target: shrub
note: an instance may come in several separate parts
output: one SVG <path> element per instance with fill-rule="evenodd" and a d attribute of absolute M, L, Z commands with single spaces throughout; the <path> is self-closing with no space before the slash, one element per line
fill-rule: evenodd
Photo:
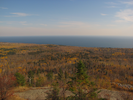
<path fill-rule="evenodd" d="M 40 77 L 40 75 L 36 82 L 36 86 L 38 87 L 43 86 L 44 82 L 44 81 L 43 77 Z"/>
<path fill-rule="evenodd" d="M 50 80 L 50 82 L 53 78 L 53 72 L 51 71 L 52 72 L 48 72 L 47 76 L 46 74 L 48 80 Z"/>
<path fill-rule="evenodd" d="M 13 76 L 15 75 L 11 75 L 5 76 L 0 75 L 0 100 L 4 100 L 8 97 L 12 95 L 13 95 L 13 91 L 11 91 L 12 86 L 13 87 L 16 80 L 17 79 Z"/>
<path fill-rule="evenodd" d="M 59 94 L 59 90 L 58 83 L 54 83 L 52 84 L 53 86 L 53 90 L 51 92 L 48 96 L 49 99 L 52 100 L 60 100 Z"/>
<path fill-rule="evenodd" d="M 15 72 L 15 76 L 17 80 L 18 85 L 23 86 L 25 85 L 25 77 L 21 74 L 17 72 L 16 74 Z"/>

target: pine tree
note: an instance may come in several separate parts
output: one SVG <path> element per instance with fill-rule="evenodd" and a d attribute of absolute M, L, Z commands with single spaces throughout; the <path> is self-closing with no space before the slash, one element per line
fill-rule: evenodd
<path fill-rule="evenodd" d="M 25 84 L 25 77 L 21 74 L 17 72 L 16 74 L 15 72 L 15 76 L 17 80 L 18 85 L 24 86 Z"/>
<path fill-rule="evenodd" d="M 59 69 L 58 78 L 60 80 L 62 80 L 63 77 L 64 79 L 63 75 L 64 77 L 63 72 L 61 68 Z"/>
<path fill-rule="evenodd" d="M 81 81 L 85 81 L 86 79 L 86 82 L 88 78 L 88 74 L 87 76 L 85 65 L 81 62 L 83 61 L 80 60 L 77 67 L 76 68 L 77 70 L 76 75 L 76 79 Z"/>
<path fill-rule="evenodd" d="M 53 72 L 51 70 L 50 73 L 49 71 L 47 75 L 46 75 L 48 80 L 51 81 L 52 81 L 53 77 Z"/>
<path fill-rule="evenodd" d="M 67 97 L 70 99 L 77 100 L 85 100 L 87 97 L 88 93 L 85 93 L 85 89 L 86 91 L 93 83 L 94 82 L 90 82 L 88 78 L 89 76 L 87 74 L 86 68 L 84 64 L 83 65 L 82 61 L 78 61 L 80 62 L 77 64 L 76 70 L 77 70 L 74 77 L 71 77 L 71 81 L 68 82 L 69 88 L 69 90 L 73 92 L 75 95 L 74 97 L 69 97 L 71 98 Z"/>

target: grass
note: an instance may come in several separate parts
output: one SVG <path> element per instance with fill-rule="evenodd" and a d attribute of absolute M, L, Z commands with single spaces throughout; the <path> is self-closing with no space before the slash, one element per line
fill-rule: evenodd
<path fill-rule="evenodd" d="M 12 90 L 15 92 L 21 92 L 31 89 L 29 87 L 25 86 L 18 86 L 20 87 L 16 87 Z"/>
<path fill-rule="evenodd" d="M 28 99 L 21 98 L 18 96 L 14 95 L 10 97 L 5 100 L 26 100 Z"/>

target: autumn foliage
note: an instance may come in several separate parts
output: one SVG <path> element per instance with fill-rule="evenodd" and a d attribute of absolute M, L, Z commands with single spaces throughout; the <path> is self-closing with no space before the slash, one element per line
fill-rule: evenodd
<path fill-rule="evenodd" d="M 11 91 L 12 87 L 14 87 L 14 82 L 15 84 L 16 78 L 15 79 L 14 75 L 3 75 L 5 76 L 1 75 L 0 76 L 0 99 L 3 100 L 4 100 L 8 97 L 13 95 L 13 91 L 12 90 Z"/>
<path fill-rule="evenodd" d="M 75 79 L 79 81 L 75 83 L 75 88 L 73 84 L 72 89 L 76 88 L 76 85 L 80 85 L 84 84 L 85 80 L 85 76 L 90 82 L 92 81 L 96 84 L 95 87 L 99 88 L 110 89 L 113 87 L 111 86 L 112 82 L 124 84 L 128 84 L 133 85 L 133 48 L 99 48 L 77 47 L 68 46 L 52 45 L 46 45 L 32 44 L 10 43 L 0 43 L 0 74 L 8 75 L 6 76 L 0 76 L 0 78 L 1 91 L 7 91 L 8 85 L 5 89 L 5 84 L 10 84 L 9 85 L 10 88 L 13 84 L 11 76 L 9 76 L 12 72 L 16 77 L 16 81 L 18 85 L 34 86 L 38 86 L 38 87 L 46 85 L 48 86 L 52 84 L 54 81 L 58 82 L 60 88 L 64 88 L 63 89 L 64 92 L 62 92 L 63 96 L 66 89 L 70 88 L 68 83 L 67 82 L 72 80 L 71 78 L 77 77 Z M 82 63 L 85 68 L 86 69 L 84 74 L 80 74 L 76 72 L 81 72 L 81 73 L 85 70 L 77 70 L 78 66 L 80 60 L 82 60 Z M 122 88 L 116 85 L 112 88 L 114 88 L 118 90 L 122 90 Z M 8 96 L 8 92 L 2 92 L 0 93 L 5 93 L 0 96 L 5 97 L 2 95 Z M 131 87 L 130 91 L 132 91 L 133 90 Z M 90 76 L 91 77 L 86 77 L 86 76 Z M 8 80 L 11 81 L 8 83 Z M 129 89 L 125 89 L 123 90 L 127 90 Z M 83 78 L 84 81 L 82 81 Z"/>

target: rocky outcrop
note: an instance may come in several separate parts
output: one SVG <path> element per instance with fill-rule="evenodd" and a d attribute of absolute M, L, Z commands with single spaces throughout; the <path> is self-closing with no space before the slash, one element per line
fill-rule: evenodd
<path fill-rule="evenodd" d="M 33 87 L 35 88 L 32 88 L 29 90 L 21 92 L 17 92 L 13 95 L 17 95 L 22 98 L 30 100 L 46 100 L 48 95 L 48 92 L 49 94 L 52 88 L 46 87 L 39 88 Z M 99 99 L 102 98 L 106 100 L 133 100 L 133 94 L 127 93 L 128 92 L 118 91 L 104 89 L 100 89 L 96 91 L 97 95 Z M 67 95 L 65 96 L 73 96 L 75 95 L 71 92 L 67 90 L 65 94 Z M 61 90 L 60 91 L 61 93 Z"/>
<path fill-rule="evenodd" d="M 133 94 L 127 93 L 128 92 L 119 91 L 115 91 L 104 89 L 100 89 L 96 91 L 98 95 L 98 98 L 104 98 L 106 100 L 106 99 L 109 100 L 133 100 Z"/>
<path fill-rule="evenodd" d="M 133 89 L 133 85 L 127 84 L 123 84 L 112 82 L 113 85 L 117 85 L 116 84 L 120 87 L 122 88 Z"/>

